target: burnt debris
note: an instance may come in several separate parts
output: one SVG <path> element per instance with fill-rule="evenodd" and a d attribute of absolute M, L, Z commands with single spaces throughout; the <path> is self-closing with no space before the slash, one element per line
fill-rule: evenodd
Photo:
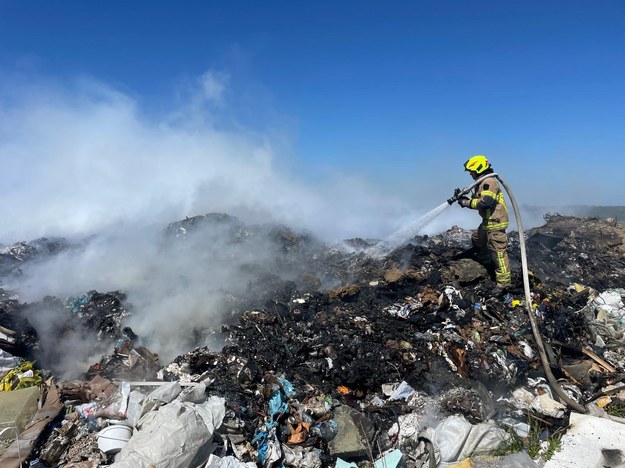
<path fill-rule="evenodd" d="M 337 462 L 358 464 L 383 459 L 386 466 L 422 466 L 442 462 L 451 463 L 480 452 L 451 446 L 435 433 L 454 427 L 484 435 L 482 449 L 490 453 L 539 426 L 553 436 L 567 427 L 568 411 L 545 384 L 524 301 L 519 271 L 518 236 L 513 232 L 509 252 L 514 271 L 512 288 L 502 291 L 470 252 L 470 232 L 456 227 L 438 235 L 418 237 L 384 258 L 369 258 L 366 250 L 376 242 L 354 238 L 339 246 L 328 246 L 283 226 L 248 226 L 226 214 L 210 214 L 171 223 L 165 230 L 163 249 L 208 248 L 216 238 L 235 249 L 221 248 L 214 255 L 230 256 L 239 246 L 272 245 L 266 263 L 242 270 L 239 280 L 223 293 L 223 321 L 199 326 L 191 338 L 195 348 L 165 364 L 159 359 L 157 344 L 129 329 L 127 320 L 137 313 L 123 292 L 89 291 L 66 299 L 47 297 L 36 303 L 23 303 L 12 292 L 0 291 L 0 348 L 13 356 L 35 361 L 59 395 L 64 409 L 38 436 L 28 457 L 37 466 L 96 466 L 116 460 L 114 466 L 130 466 L 149 452 L 140 434 L 157 430 L 149 424 L 154 412 L 172 408 L 189 415 L 188 442 L 194 451 L 185 466 L 262 466 L 333 466 Z M 573 400 L 605 410 L 623 408 L 625 369 L 623 287 L 625 283 L 625 226 L 601 220 L 553 215 L 547 218 L 545 225 L 526 232 L 534 308 L 548 352 L 551 368 Z M 85 368 L 77 380 L 63 380 L 68 371 L 55 368 L 66 343 L 77 338 L 91 341 L 102 357 Z M 22 243 L 1 253 L 0 273 L 5 276 L 18 273 L 20 263 L 36 257 L 32 245 Z M 121 450 L 102 448 L 103 432 L 112 422 L 132 428 L 129 445 Z M 224 348 L 211 350 L 204 341 L 207 334 L 220 335 Z M 64 251 L 62 242 L 43 249 L 48 256 Z M 49 318 L 43 331 L 37 317 L 45 313 Z M 213 423 L 205 422 L 210 407 Z M 14 456 L 10 448 L 0 458 Z M 203 242 L 188 242 L 194 236 Z"/>

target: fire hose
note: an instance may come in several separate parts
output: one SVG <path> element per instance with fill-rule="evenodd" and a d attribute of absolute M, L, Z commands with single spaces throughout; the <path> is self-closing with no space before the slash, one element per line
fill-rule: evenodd
<path fill-rule="evenodd" d="M 456 189 L 453 196 L 447 200 L 450 205 L 466 194 L 486 178 L 493 177 L 497 178 L 501 183 L 511 201 L 517 224 L 521 254 L 522 273 L 526 303 L 526 309 L 530 322 L 534 339 L 538 348 L 541 361 L 545 375 L 549 384 L 552 389 L 568 407 L 582 413 L 586 413 L 586 408 L 568 396 L 558 383 L 553 374 L 550 365 L 541 335 L 538 326 L 532 302 L 529 279 L 524 232 L 519 208 L 511 190 L 502 178 L 496 173 L 491 173 L 477 179 L 470 185 L 463 189 Z"/>

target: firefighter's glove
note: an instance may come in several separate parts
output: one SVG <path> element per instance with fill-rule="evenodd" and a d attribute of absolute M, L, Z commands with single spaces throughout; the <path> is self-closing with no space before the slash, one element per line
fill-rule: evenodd
<path fill-rule="evenodd" d="M 471 199 L 468 197 L 461 197 L 460 199 L 459 197 L 458 203 L 461 207 L 465 208 L 469 208 L 471 203 Z"/>

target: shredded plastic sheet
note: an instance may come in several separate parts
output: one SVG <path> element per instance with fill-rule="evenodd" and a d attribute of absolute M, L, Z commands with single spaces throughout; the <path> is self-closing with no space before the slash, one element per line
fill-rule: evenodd
<path fill-rule="evenodd" d="M 495 449 L 505 440 L 509 437 L 505 430 L 498 426 L 493 422 L 486 422 L 474 425 L 467 421 L 464 416 L 454 415 L 443 420 L 439 426 L 435 429 L 433 441 L 440 451 L 441 460 L 444 467 L 446 463 L 454 463 L 460 461 L 473 455 L 484 454 L 490 452 Z"/>
<path fill-rule="evenodd" d="M 522 387 L 515 389 L 512 393 L 512 398 L 509 402 L 518 409 L 526 410 L 531 409 L 541 414 L 556 418 L 560 418 L 564 417 L 566 406 L 558 402 L 552 398 L 551 389 L 545 388 L 541 382 L 545 380 L 541 378 L 533 382 L 532 379 L 527 379 L 531 386 L 536 386 L 545 390 L 545 393 L 536 395 Z M 501 397 L 499 401 L 508 401 Z"/>
<path fill-rule="evenodd" d="M 278 380 L 282 386 L 282 390 L 285 394 L 287 397 L 291 397 L 295 396 L 296 393 L 293 385 L 287 379 L 280 377 L 279 376 Z"/>
<path fill-rule="evenodd" d="M 554 400 L 547 394 L 542 394 L 533 399 L 531 404 L 531 408 L 535 411 L 544 415 L 556 418 L 561 418 L 565 416 L 566 406 L 561 403 Z"/>
<path fill-rule="evenodd" d="M 458 301 L 462 300 L 462 296 L 461 292 L 452 286 L 448 285 L 445 288 L 443 292 L 439 298 L 439 303 L 446 302 L 449 308 L 456 310 L 461 310 L 457 303 Z"/>
<path fill-rule="evenodd" d="M 625 324 L 625 305 L 622 298 L 625 296 L 625 289 L 620 288 L 618 289 L 610 289 L 601 293 L 592 301 L 597 310 L 597 318 L 601 320 L 601 312 L 609 317 L 618 321 L 621 325 Z"/>
<path fill-rule="evenodd" d="M 91 300 L 95 291 L 90 291 L 86 294 L 81 296 L 71 296 L 66 298 L 65 303 L 66 308 L 71 310 L 71 312 L 75 314 L 80 312 Z"/>
<path fill-rule="evenodd" d="M 424 417 L 414 413 L 399 416 L 398 422 L 391 427 L 388 434 L 390 438 L 397 438 L 397 446 L 401 449 L 409 450 L 411 455 L 424 462 L 428 460 L 427 450 L 423 439 L 428 440 L 432 443 L 436 460 L 437 466 L 448 466 L 471 456 L 489 452 L 498 447 L 500 443 L 509 437 L 505 430 L 491 421 L 473 425 L 462 416 L 458 415 L 451 416 L 443 420 L 435 429 L 431 427 L 423 428 L 421 419 Z"/>
<path fill-rule="evenodd" d="M 197 385 L 192 385 L 187 387 L 182 390 L 178 397 L 179 400 L 185 402 L 200 403 L 206 400 L 206 386 L 204 383 L 200 383 Z"/>
<path fill-rule="evenodd" d="M 415 394 L 416 390 L 412 387 L 405 381 L 402 381 L 392 393 L 389 398 L 390 401 L 394 401 L 404 399 L 406 400 L 414 394 Z"/>
<path fill-rule="evenodd" d="M 321 468 L 322 464 L 320 456 L 321 450 L 314 448 L 306 448 L 299 446 L 292 447 L 282 444 L 282 450 L 284 454 L 284 463 L 286 466 L 298 468 Z"/>
<path fill-rule="evenodd" d="M 282 453 L 280 443 L 277 437 L 276 428 L 276 422 L 267 423 L 266 429 L 259 431 L 252 441 L 252 443 L 257 445 L 258 457 L 258 462 L 264 467 L 271 467 L 282 457 Z"/>
<path fill-rule="evenodd" d="M 127 413 L 127 419 L 120 422 L 130 426 L 134 428 L 139 421 L 142 407 L 142 402 L 145 397 L 142 393 L 136 390 L 131 390 L 128 400 Z"/>
<path fill-rule="evenodd" d="M 407 319 L 412 313 L 418 310 L 423 307 L 423 304 L 418 300 L 411 297 L 406 297 L 403 302 L 397 302 L 390 306 L 384 308 L 382 311 L 392 316 L 396 316 L 403 319 Z"/>
<path fill-rule="evenodd" d="M 416 413 L 409 413 L 404 415 L 399 415 L 397 422 L 392 425 L 388 432 L 389 439 L 397 439 L 397 444 L 401 449 L 405 446 L 410 446 L 412 442 L 417 440 L 422 427 L 420 420 L 423 417 Z"/>
<path fill-rule="evenodd" d="M 136 431 L 120 453 L 112 466 L 116 468 L 148 468 L 154 466 L 161 468 L 177 468 L 193 466 L 196 455 L 206 444 L 211 442 L 215 429 L 221 425 L 225 412 L 225 402 L 223 398 L 214 396 L 202 404 L 198 405 L 187 402 L 174 401 L 161 407 L 157 411 L 153 411 L 144 416 L 140 422 L 141 430 Z"/>
<path fill-rule="evenodd" d="M 208 460 L 205 468 L 257 468 L 256 463 L 250 462 L 245 463 L 240 461 L 236 458 L 232 456 L 228 456 L 221 458 L 214 455 L 211 455 Z"/>
<path fill-rule="evenodd" d="M 0 376 L 5 374 L 8 371 L 16 367 L 20 364 L 21 360 L 20 358 L 13 356 L 5 350 L 0 349 Z"/>
<path fill-rule="evenodd" d="M 144 399 L 140 417 L 141 417 L 165 404 L 172 402 L 182 392 L 182 388 L 178 382 L 171 382 L 166 384 L 165 384 L 158 387 Z"/>
<path fill-rule="evenodd" d="M 276 390 L 271 396 L 269 400 L 269 405 L 270 413 L 273 419 L 274 415 L 286 413 L 288 410 L 288 403 L 284 400 L 281 392 Z"/>
<path fill-rule="evenodd" d="M 146 399 L 146 401 L 153 400 L 158 400 L 164 403 L 169 403 L 173 401 L 181 392 L 182 388 L 178 382 L 170 382 L 172 383 L 167 383 L 158 387 L 151 393 L 150 393 Z"/>
<path fill-rule="evenodd" d="M 258 462 L 264 467 L 270 467 L 282 457 L 282 449 L 277 437 L 276 428 L 277 424 L 276 420 L 278 415 L 288 412 L 289 407 L 287 399 L 296 393 L 292 384 L 287 380 L 283 378 L 278 378 L 280 385 L 273 393 L 270 397 L 268 402 L 269 412 L 269 417 L 262 428 L 258 430 L 252 442 L 257 448 L 258 454 Z"/>

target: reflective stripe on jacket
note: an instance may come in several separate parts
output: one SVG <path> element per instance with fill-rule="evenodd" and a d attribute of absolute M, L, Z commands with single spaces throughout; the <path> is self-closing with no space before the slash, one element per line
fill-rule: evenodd
<path fill-rule="evenodd" d="M 477 210 L 482 218 L 482 222 L 481 226 L 488 231 L 503 230 L 507 228 L 509 223 L 507 206 L 501 189 L 497 180 L 493 177 L 489 177 L 475 187 L 473 195 L 471 199 L 470 208 Z"/>

